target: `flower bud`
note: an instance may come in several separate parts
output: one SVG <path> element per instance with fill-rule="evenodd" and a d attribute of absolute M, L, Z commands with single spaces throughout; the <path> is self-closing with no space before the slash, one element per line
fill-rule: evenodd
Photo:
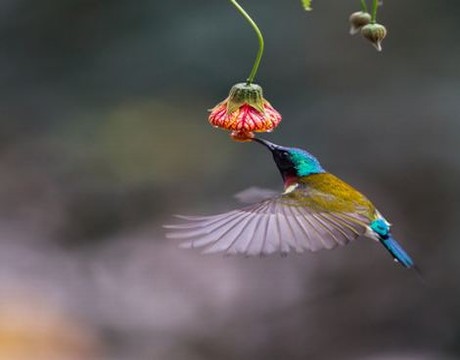
<path fill-rule="evenodd" d="M 350 34 L 353 35 L 357 34 L 361 29 L 363 26 L 368 25 L 371 21 L 371 15 L 366 12 L 361 11 L 357 12 L 354 12 L 354 13 L 350 15 L 349 20 L 351 26 L 350 29 Z"/>
<path fill-rule="evenodd" d="M 381 43 L 386 36 L 387 32 L 386 28 L 383 25 L 379 24 L 369 24 L 364 26 L 361 30 L 361 34 L 367 39 L 372 42 L 372 43 L 377 50 L 377 51 L 381 51 L 382 50 Z"/>

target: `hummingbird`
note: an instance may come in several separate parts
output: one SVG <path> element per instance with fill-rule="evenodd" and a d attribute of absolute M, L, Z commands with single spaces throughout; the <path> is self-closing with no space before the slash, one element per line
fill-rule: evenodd
<path fill-rule="evenodd" d="M 278 253 L 285 255 L 290 252 L 316 251 L 322 249 L 332 249 L 339 245 L 344 245 L 359 237 L 366 237 L 379 243 L 387 250 L 394 260 L 406 268 L 416 268 L 412 259 L 391 234 L 391 225 L 365 196 L 345 182 L 324 169 L 316 157 L 304 149 L 280 146 L 266 140 L 254 137 L 251 140 L 262 145 L 270 151 L 284 183 L 284 191 L 280 193 L 266 193 L 264 199 L 245 207 L 220 214 L 208 216 L 178 216 L 183 222 L 179 224 L 164 226 L 174 231 L 167 234 L 168 238 L 183 239 L 182 248 L 204 248 L 204 253 L 244 254 L 248 256 L 267 255 Z"/>

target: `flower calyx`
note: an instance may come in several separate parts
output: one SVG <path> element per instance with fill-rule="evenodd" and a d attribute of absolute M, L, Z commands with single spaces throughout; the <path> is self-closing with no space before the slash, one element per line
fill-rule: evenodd
<path fill-rule="evenodd" d="M 227 108 L 227 113 L 228 115 L 232 113 L 243 105 L 247 104 L 261 113 L 265 113 L 264 105 L 263 90 L 261 86 L 256 84 L 250 83 L 238 83 L 233 86 L 230 91 L 228 99 Z"/>

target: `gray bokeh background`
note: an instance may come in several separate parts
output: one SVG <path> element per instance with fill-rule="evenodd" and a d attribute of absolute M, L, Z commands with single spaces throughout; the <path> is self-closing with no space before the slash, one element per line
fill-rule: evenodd
<path fill-rule="evenodd" d="M 170 222 L 173 213 L 208 214 L 237 206 L 232 194 L 251 186 L 281 188 L 281 181 L 268 153 L 256 145 L 231 142 L 227 134 L 207 125 L 207 110 L 226 96 L 231 85 L 246 78 L 256 51 L 256 37 L 227 1 L 170 2 L 166 1 L 1 0 L 0 13 L 0 359 L 232 360 L 237 359 L 460 359 L 460 305 L 458 224 L 460 220 L 460 157 L 458 149 L 460 128 L 459 21 L 460 5 L 455 1 L 386 1 L 379 17 L 390 31 L 380 55 L 362 38 L 348 36 L 347 16 L 358 7 L 358 1 L 315 0 L 315 12 L 304 13 L 297 1 L 242 1 L 264 31 L 267 48 L 258 77 L 268 99 L 285 116 L 281 126 L 266 138 L 281 144 L 303 147 L 320 157 L 325 167 L 366 193 L 394 225 L 394 232 L 423 269 L 427 284 L 395 264 L 382 248 L 364 239 L 330 252 L 261 259 L 210 257 L 178 249 L 175 242 L 164 239 L 163 223 Z"/>

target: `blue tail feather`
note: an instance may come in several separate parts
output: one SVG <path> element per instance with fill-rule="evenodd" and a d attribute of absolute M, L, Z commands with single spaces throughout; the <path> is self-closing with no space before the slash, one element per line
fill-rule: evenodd
<path fill-rule="evenodd" d="M 384 246 L 397 261 L 407 268 L 410 268 L 414 266 L 414 262 L 411 258 L 399 244 L 396 240 L 391 237 L 391 235 L 386 239 L 382 239 L 381 241 Z"/>
<path fill-rule="evenodd" d="M 414 263 L 410 256 L 408 255 L 395 239 L 392 238 L 390 231 L 390 225 L 384 218 L 380 217 L 371 222 L 370 227 L 373 232 L 377 235 L 381 242 L 384 246 L 390 253 L 393 257 L 397 261 L 407 268 L 411 268 L 414 267 Z"/>

